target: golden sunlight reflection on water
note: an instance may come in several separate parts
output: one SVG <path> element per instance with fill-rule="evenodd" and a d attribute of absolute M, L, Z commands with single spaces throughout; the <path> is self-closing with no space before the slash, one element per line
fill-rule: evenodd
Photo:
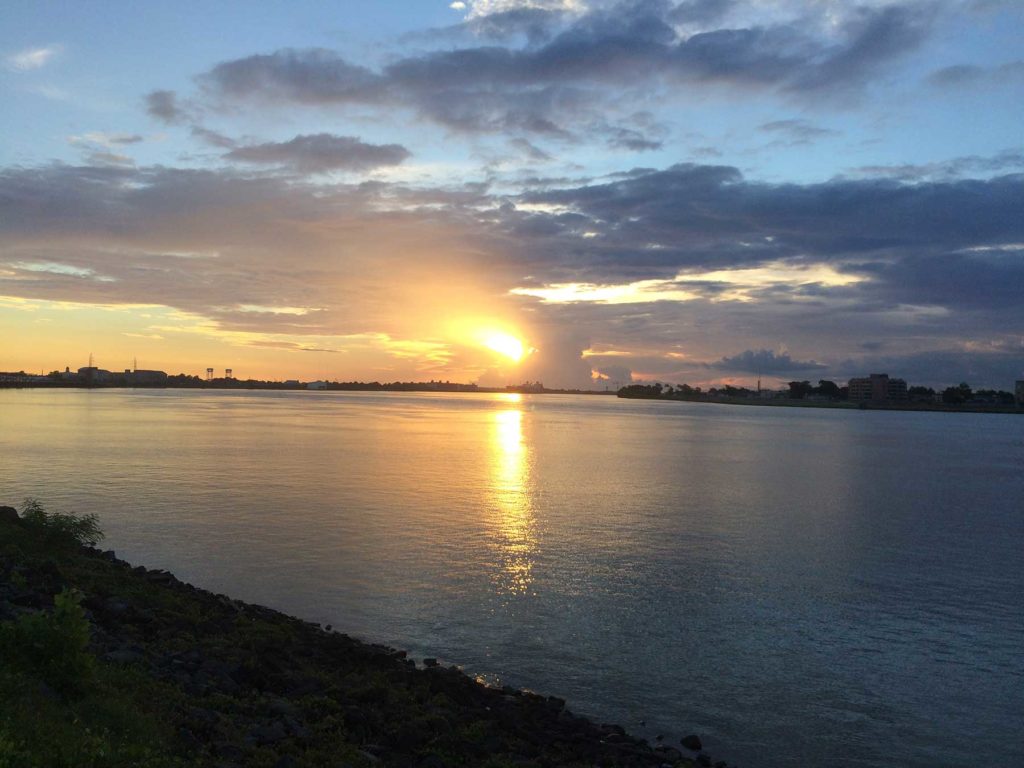
<path fill-rule="evenodd" d="M 530 490 L 530 452 L 523 438 L 523 414 L 520 395 L 509 395 L 507 401 L 509 408 L 493 412 L 491 420 L 490 447 L 494 507 L 490 524 L 491 542 L 495 552 L 496 569 L 492 578 L 499 594 L 527 594 L 531 591 L 533 563 L 537 544 L 536 525 Z"/>

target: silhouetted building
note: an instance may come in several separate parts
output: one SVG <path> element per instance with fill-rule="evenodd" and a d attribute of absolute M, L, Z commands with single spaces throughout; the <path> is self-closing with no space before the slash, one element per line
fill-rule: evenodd
<path fill-rule="evenodd" d="M 99 383 L 108 381 L 111 376 L 111 371 L 92 366 L 78 368 L 78 375 L 80 379 L 90 383 Z"/>
<path fill-rule="evenodd" d="M 901 401 L 907 400 L 907 385 L 904 379 L 892 379 L 886 374 L 871 374 L 867 377 L 850 379 L 848 386 L 849 390 L 848 399 L 852 402 L 878 402 Z"/>
<path fill-rule="evenodd" d="M 22 371 L 17 372 L 0 372 L 0 384 L 15 385 L 47 383 L 51 380 L 47 376 L 28 374 Z"/>
<path fill-rule="evenodd" d="M 307 383 L 307 390 L 326 390 L 329 382 L 317 380 L 319 381 L 315 381 Z"/>
<path fill-rule="evenodd" d="M 129 385 L 155 385 L 166 384 L 169 375 L 165 371 L 137 369 L 133 371 L 127 369 L 124 374 L 125 383 Z"/>

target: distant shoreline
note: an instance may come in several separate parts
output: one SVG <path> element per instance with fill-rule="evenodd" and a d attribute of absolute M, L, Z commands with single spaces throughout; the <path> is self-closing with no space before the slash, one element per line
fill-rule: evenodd
<path fill-rule="evenodd" d="M 757 407 L 834 409 L 852 411 L 885 411 L 963 413 L 1008 414 L 1024 414 L 1024 408 L 1013 405 L 953 405 L 933 403 L 860 402 L 856 403 L 845 401 L 811 401 L 782 398 L 773 399 L 712 397 L 671 397 L 647 395 L 619 395 L 621 399 L 649 400 L 669 402 L 683 402 L 703 404 L 751 406 Z"/>
<path fill-rule="evenodd" d="M 769 399 L 726 397 L 673 397 L 646 395 L 625 395 L 609 390 L 552 389 L 532 387 L 483 387 L 462 384 L 394 383 L 335 383 L 322 388 L 309 388 L 306 383 L 293 384 L 281 382 L 240 382 L 234 385 L 216 382 L 182 385 L 139 384 L 133 385 L 118 384 L 44 383 L 0 383 L 0 389 L 152 390 L 277 391 L 308 392 L 389 392 L 483 394 L 515 394 L 613 396 L 625 400 L 650 400 L 664 402 L 684 402 L 702 404 L 781 408 L 830 409 L 852 411 L 880 411 L 1003 414 L 1024 415 L 1024 407 L 1013 405 L 954 405 L 935 403 L 864 402 L 805 400 L 782 398 Z"/>
<path fill-rule="evenodd" d="M 474 385 L 442 383 L 433 384 L 396 382 L 390 383 L 329 383 L 323 387 L 310 387 L 308 382 L 292 383 L 253 380 L 234 383 L 206 382 L 182 384 L 134 384 L 106 383 L 86 384 L 79 382 L 0 382 L 0 389 L 78 389 L 83 390 L 106 389 L 148 389 L 277 391 L 342 392 L 427 392 L 502 394 L 563 394 L 616 396 L 616 391 L 606 390 L 553 389 L 533 386 L 486 387 Z"/>

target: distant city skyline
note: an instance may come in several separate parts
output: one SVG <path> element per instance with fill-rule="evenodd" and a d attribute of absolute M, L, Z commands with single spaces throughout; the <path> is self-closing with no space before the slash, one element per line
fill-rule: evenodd
<path fill-rule="evenodd" d="M 715 0 L 398 0 L 373 4 L 293 2 L 139 5 L 116 2 L 6 4 L 0 17 L 0 370 L 50 371 L 94 354 L 109 370 L 125 370 L 136 356 L 148 368 L 202 375 L 209 366 L 260 379 L 454 380 L 496 386 L 529 380 L 567 389 L 656 380 L 705 386 L 847 379 L 883 370 L 917 385 L 1009 388 L 1024 375 L 1024 4 L 1007 0 L 867 0 L 857 3 Z"/>

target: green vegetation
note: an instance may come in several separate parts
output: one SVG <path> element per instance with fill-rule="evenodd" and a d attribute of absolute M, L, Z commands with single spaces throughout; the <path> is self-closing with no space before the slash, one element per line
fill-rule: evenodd
<path fill-rule="evenodd" d="M 97 517 L 94 513 L 81 516 L 70 513 L 47 512 L 38 500 L 26 497 L 21 507 L 21 519 L 23 525 L 33 529 L 43 537 L 45 543 L 51 545 L 78 545 L 95 546 L 105 537 L 99 526 Z"/>
<path fill-rule="evenodd" d="M 0 624 L 0 653 L 6 662 L 36 676 L 63 694 L 85 691 L 93 683 L 95 659 L 88 651 L 90 629 L 81 605 L 81 594 L 65 589 L 54 598 L 54 607 L 52 611 L 26 614 L 13 621 Z"/>
<path fill-rule="evenodd" d="M 90 649 L 91 627 L 82 606 L 83 592 L 65 585 L 52 597 L 52 608 L 24 609 L 16 617 L 0 622 L 0 768 L 175 768 L 189 764 L 173 755 L 170 721 L 175 691 L 133 671 L 101 663 Z M 64 568 L 52 556 L 80 543 L 93 543 L 103 538 L 96 517 L 46 512 L 35 499 L 24 502 L 19 525 L 0 523 L 0 608 L 9 613 L 12 605 L 36 597 L 32 587 L 64 580 Z M 72 564 L 67 575 L 77 574 Z"/>

